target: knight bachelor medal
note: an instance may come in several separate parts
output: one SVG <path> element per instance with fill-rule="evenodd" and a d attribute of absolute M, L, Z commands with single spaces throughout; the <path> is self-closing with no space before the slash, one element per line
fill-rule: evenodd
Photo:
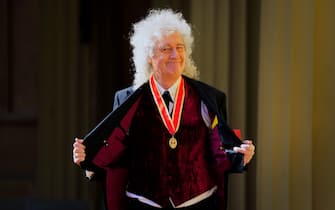
<path fill-rule="evenodd" d="M 172 136 L 169 140 L 169 145 L 171 149 L 175 149 L 176 148 L 178 143 L 176 138 Z"/>
<path fill-rule="evenodd" d="M 174 135 L 178 130 L 180 125 L 184 99 L 185 97 L 184 81 L 182 77 L 181 78 L 176 92 L 176 96 L 175 105 L 173 109 L 172 115 L 172 119 L 168 112 L 168 110 L 165 104 L 164 104 L 162 96 L 161 96 L 157 87 L 155 83 L 153 75 L 152 74 L 149 80 L 150 88 L 155 102 L 162 120 L 165 126 L 171 135 L 172 137 L 168 140 L 168 144 L 171 149 L 175 149 L 176 148 L 178 144 L 177 140 L 174 136 Z"/>

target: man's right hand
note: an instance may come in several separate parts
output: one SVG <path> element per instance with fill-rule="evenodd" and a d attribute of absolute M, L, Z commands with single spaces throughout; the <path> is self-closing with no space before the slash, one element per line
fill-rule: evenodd
<path fill-rule="evenodd" d="M 75 142 L 73 144 L 73 161 L 75 164 L 80 165 L 81 162 L 85 160 L 86 155 L 85 150 L 85 145 L 83 143 L 83 139 L 75 138 Z"/>

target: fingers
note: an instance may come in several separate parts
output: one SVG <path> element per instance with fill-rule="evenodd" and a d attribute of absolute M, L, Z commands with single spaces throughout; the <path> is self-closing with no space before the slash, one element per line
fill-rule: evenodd
<path fill-rule="evenodd" d="M 83 143 L 84 140 L 83 139 L 75 138 L 75 141 L 78 142 Z"/>
<path fill-rule="evenodd" d="M 83 143 L 83 139 L 75 138 L 75 142 L 73 143 L 73 147 L 76 148 L 80 148 L 84 150 L 85 150 L 85 145 Z"/>
<path fill-rule="evenodd" d="M 240 145 L 240 147 L 234 147 L 234 151 L 237 152 L 244 153 L 249 152 L 253 152 L 255 151 L 255 147 L 252 143 L 252 141 L 248 140 L 243 141 L 243 144 Z"/>
<path fill-rule="evenodd" d="M 238 147 L 234 147 L 233 149 L 235 152 L 242 153 L 244 154 L 246 151 L 246 149 L 244 148 Z"/>
<path fill-rule="evenodd" d="M 77 153 L 73 155 L 73 162 L 78 165 L 80 165 L 81 162 L 85 160 L 86 154 L 85 153 L 79 154 L 81 153 Z"/>
<path fill-rule="evenodd" d="M 73 144 L 73 162 L 78 165 L 83 161 L 84 161 L 86 156 L 85 149 L 86 148 L 84 144 L 83 145 L 83 140 L 78 138 L 75 138 L 75 142 Z"/>
<path fill-rule="evenodd" d="M 238 152 L 244 154 L 244 165 L 245 165 L 250 162 L 250 161 L 255 153 L 255 146 L 253 145 L 251 140 L 245 140 L 242 142 L 244 143 L 239 146 L 241 147 L 235 147 L 232 149 L 236 152 Z"/>
<path fill-rule="evenodd" d="M 252 144 L 252 140 L 243 140 L 243 143 L 246 144 Z"/>

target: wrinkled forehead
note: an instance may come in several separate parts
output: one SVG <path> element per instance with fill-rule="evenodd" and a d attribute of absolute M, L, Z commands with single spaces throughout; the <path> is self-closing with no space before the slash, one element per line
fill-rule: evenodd
<path fill-rule="evenodd" d="M 161 35 L 154 38 L 154 48 L 162 45 L 175 44 L 184 44 L 184 40 L 183 37 L 180 32 L 176 31 L 169 30 L 171 31 L 166 31 L 165 33 L 161 33 Z"/>

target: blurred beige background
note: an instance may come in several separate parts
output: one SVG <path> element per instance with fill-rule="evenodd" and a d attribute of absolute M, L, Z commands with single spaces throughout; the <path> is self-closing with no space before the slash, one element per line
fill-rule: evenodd
<path fill-rule="evenodd" d="M 195 36 L 194 59 L 201 73 L 201 80 L 213 85 L 227 93 L 229 105 L 229 121 L 232 127 L 241 129 L 245 138 L 253 138 L 256 145 L 256 155 L 246 174 L 232 174 L 229 187 L 229 210 L 335 210 L 335 172 L 333 151 L 335 144 L 332 138 L 335 134 L 335 59 L 335 1 L 331 0 L 176 0 L 109 1 L 79 0 L 3 0 L 0 4 L 0 156 L 1 160 L 0 175 L 0 209 L 101 209 L 100 187 L 94 183 L 87 183 L 78 168 L 72 162 L 72 143 L 75 136 L 81 137 L 112 109 L 114 92 L 131 84 L 130 48 L 127 39 L 132 23 L 144 16 L 149 8 L 169 7 L 181 11 L 193 27 Z"/>

